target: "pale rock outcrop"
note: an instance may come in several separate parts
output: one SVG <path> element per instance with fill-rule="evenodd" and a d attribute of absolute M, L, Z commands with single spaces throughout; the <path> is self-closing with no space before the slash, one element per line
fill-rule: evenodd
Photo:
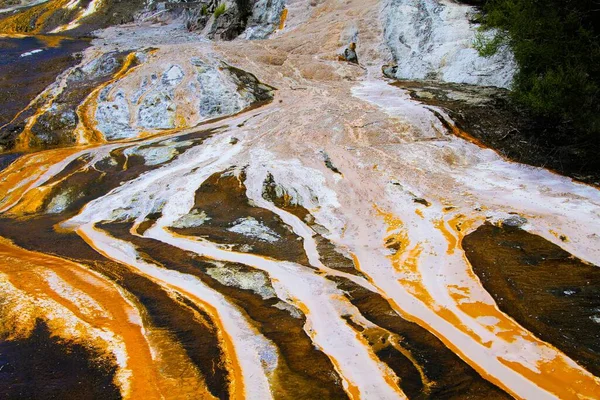
<path fill-rule="evenodd" d="M 247 39 L 265 39 L 278 28 L 281 20 L 282 14 L 286 5 L 286 0 L 259 0 L 254 3 L 252 10 L 252 14 L 248 22 L 248 26 L 243 36 Z"/>
<path fill-rule="evenodd" d="M 221 1 L 205 0 L 199 5 L 186 10 L 184 18 L 187 29 L 202 31 L 208 37 L 212 39 L 232 40 L 240 36 L 246 39 L 265 39 L 279 27 L 286 4 L 286 0 L 225 0 Z M 221 7 L 221 11 L 216 11 Z"/>
<path fill-rule="evenodd" d="M 110 88 L 109 86 L 101 92 L 100 101 L 96 113 L 96 118 L 98 122 L 97 128 L 101 131 L 108 140 L 113 140 L 125 138 L 133 135 L 136 131 L 130 127 L 130 122 L 129 118 L 130 112 L 128 103 L 126 99 L 126 95 L 121 89 L 114 95 L 112 101 L 108 101 L 107 94 Z"/>
<path fill-rule="evenodd" d="M 271 99 L 273 88 L 262 84 L 251 74 L 210 58 L 190 57 L 181 57 L 163 67 L 160 55 L 140 66 L 140 73 L 135 76 L 127 76 L 110 84 L 100 92 L 95 113 L 96 127 L 107 140 L 130 138 L 163 130 L 195 125 L 205 120 L 235 114 L 254 103 Z"/>
<path fill-rule="evenodd" d="M 473 46 L 477 27 L 469 21 L 468 15 L 476 11 L 473 7 L 459 4 L 446 0 L 386 0 L 382 12 L 385 40 L 397 64 L 397 69 L 387 69 L 399 79 L 426 79 L 509 88 L 517 68 L 511 50 L 505 47 L 492 57 L 487 58 L 481 57 Z"/>

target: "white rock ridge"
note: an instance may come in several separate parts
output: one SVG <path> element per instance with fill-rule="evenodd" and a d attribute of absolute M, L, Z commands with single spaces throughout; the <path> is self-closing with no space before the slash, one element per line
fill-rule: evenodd
<path fill-rule="evenodd" d="M 382 12 L 385 40 L 398 66 L 396 77 L 400 79 L 429 79 L 442 81 L 509 88 L 517 68 L 514 58 L 509 48 L 503 47 L 494 56 L 487 58 L 480 56 L 473 45 L 477 30 L 477 25 L 470 23 L 468 16 L 476 11 L 473 7 L 454 3 L 446 0 L 386 0 Z"/>

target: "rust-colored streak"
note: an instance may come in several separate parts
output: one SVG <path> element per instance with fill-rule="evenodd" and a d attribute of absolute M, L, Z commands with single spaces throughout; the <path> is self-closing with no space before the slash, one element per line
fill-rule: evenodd
<path fill-rule="evenodd" d="M 499 361 L 522 375 L 527 379 L 537 384 L 561 399 L 597 399 L 600 392 L 600 385 L 597 379 L 588 376 L 584 376 L 576 370 L 570 365 L 566 364 L 563 359 L 544 360 L 537 363 L 538 372 L 531 369 L 517 362 L 499 358 Z"/>
<path fill-rule="evenodd" d="M 0 211 L 5 211 L 10 208 L 23 199 L 26 194 L 32 187 L 36 180 L 41 176 L 53 165 L 80 150 L 73 148 L 51 150 L 23 156 L 17 160 L 6 169 L 0 172 L 0 200 Z M 27 206 L 23 205 L 23 210 L 39 209 L 44 199 L 43 193 L 39 192 L 35 196 L 31 196 L 26 200 Z"/>
<path fill-rule="evenodd" d="M 341 372 L 342 370 L 337 360 L 331 358 L 331 361 L 339 375 L 339 376 L 343 377 L 343 383 L 344 389 L 346 393 L 351 400 L 359 400 L 362 398 L 360 390 L 357 386 L 346 378 L 344 378 Z"/>
<path fill-rule="evenodd" d="M 420 210 L 422 209 L 417 209 L 419 208 L 415 209 L 415 214 L 416 214 L 422 219 L 424 219 L 424 216 L 422 211 Z"/>
<path fill-rule="evenodd" d="M 194 394 L 204 398 L 211 397 L 204 385 L 196 379 L 188 377 L 179 383 L 163 375 L 164 371 L 179 366 L 166 364 L 176 358 L 169 355 L 163 360 L 154 358 L 143 327 L 132 316 L 138 312 L 116 287 L 98 274 L 93 273 L 83 266 L 71 261 L 19 248 L 4 238 L 0 238 L 0 271 L 8 277 L 12 285 L 35 298 L 46 298 L 70 311 L 77 319 L 111 334 L 120 339 L 124 344 L 126 351 L 126 365 L 122 367 L 130 373 L 123 374 L 127 380 L 126 386 L 120 381 L 124 397 L 131 399 L 159 399 L 168 396 L 187 396 Z M 54 289 L 45 276 L 51 273 L 71 288 L 69 292 L 63 293 Z M 64 337 L 73 341 L 94 340 L 77 331 L 77 337 Z M 170 341 L 167 337 L 159 340 L 163 342 Z M 69 331 L 63 331 L 61 335 L 69 335 Z"/>
<path fill-rule="evenodd" d="M 285 23 L 287 19 L 288 13 L 288 9 L 286 8 L 284 8 L 281 14 L 279 26 L 279 30 L 283 30 L 285 26 Z"/>
<path fill-rule="evenodd" d="M 135 52 L 131 52 L 127 56 L 121 68 L 115 73 L 111 79 L 98 86 L 84 101 L 77 109 L 77 115 L 79 119 L 79 123 L 75 131 L 78 145 L 101 143 L 106 141 L 103 134 L 96 128 L 97 122 L 95 116 L 97 105 L 98 97 L 100 93 L 104 88 L 125 76 L 128 72 L 132 71 L 137 59 Z"/>
<path fill-rule="evenodd" d="M 73 40 L 70 37 L 51 34 L 52 35 L 38 34 L 30 35 L 32 34 L 8 33 L 0 33 L 0 38 L 15 38 L 19 39 L 24 38 L 33 37 L 38 40 L 45 44 L 46 47 L 52 48 L 56 48 L 60 46 L 62 42 L 68 40 Z"/>
<path fill-rule="evenodd" d="M 448 285 L 448 293 L 458 309 L 473 318 L 492 317 L 496 322 L 486 328 L 508 344 L 513 343 L 518 339 L 526 341 L 542 349 L 547 348 L 559 355 L 552 359 L 532 360 L 530 368 L 518 363 L 510 362 L 499 356 L 498 360 L 538 386 L 562 399 L 596 398 L 600 387 L 600 381 L 575 364 L 570 364 L 560 351 L 540 340 L 514 322 L 511 318 L 499 311 L 495 304 L 489 304 L 478 301 L 469 301 L 470 293 L 468 288 Z M 385 221 L 391 234 L 384 239 L 387 247 L 400 241 L 407 242 L 402 246 L 394 246 L 399 250 L 389 256 L 395 270 L 404 276 L 398 281 L 405 289 L 439 316 L 473 339 L 473 341 L 489 348 L 492 343 L 485 342 L 467 326 L 463 324 L 455 313 L 435 300 L 424 284 L 418 263 L 421 252 L 420 243 L 408 248 L 408 240 L 401 220 L 391 214 L 383 212 L 376 208 L 377 212 Z M 434 221 L 434 226 L 439 229 L 448 242 L 448 254 L 452 254 L 456 251 L 462 251 L 462 240 L 471 227 L 476 223 L 478 219 L 468 219 L 462 215 L 457 215 L 446 223 L 442 220 Z M 482 367 L 472 362 L 469 362 L 483 377 L 510 392 L 502 382 L 490 377 Z M 445 339 L 443 335 L 436 334 L 444 343 L 464 359 L 469 360 L 461 350 Z M 471 280 L 480 282 L 470 267 L 465 271 Z M 415 318 L 416 322 L 434 333 L 436 329 Z M 392 307 L 401 313 L 398 305 L 391 301 Z M 465 263 L 469 266 L 468 260 L 463 256 Z"/>
<path fill-rule="evenodd" d="M 468 133 L 461 129 L 455 125 L 451 125 L 449 124 L 452 132 L 454 135 L 475 145 L 481 148 L 487 148 L 487 146 L 482 142 Z"/>
<path fill-rule="evenodd" d="M 224 352 L 227 356 L 226 361 L 230 375 L 230 387 L 231 399 L 238 399 L 242 400 L 246 398 L 245 391 L 244 381 L 242 369 L 237 359 L 234 343 L 232 339 L 226 330 L 221 320 L 218 315 L 216 308 L 193 295 L 189 293 L 183 292 L 187 297 L 202 308 L 207 313 L 218 328 L 219 336 Z"/>
<path fill-rule="evenodd" d="M 448 244 L 447 254 L 452 255 L 456 248 L 457 244 L 457 240 L 456 236 L 449 232 L 443 219 L 438 220 L 434 221 L 434 225 L 443 235 L 446 240 L 447 240 Z"/>
<path fill-rule="evenodd" d="M 241 366 L 238 361 L 233 340 L 232 339 L 225 328 L 223 323 L 219 316 L 217 309 L 213 306 L 194 295 L 178 287 L 173 286 L 157 280 L 150 276 L 144 275 L 149 279 L 165 287 L 176 291 L 187 298 L 205 311 L 216 325 L 220 342 L 226 356 L 225 360 L 230 376 L 230 384 L 229 391 L 231 395 L 231 399 L 236 399 L 243 400 L 245 397 L 245 391 L 243 374 Z M 91 238 L 86 235 L 82 230 L 77 230 L 77 234 L 87 243 L 98 252 L 108 259 L 112 259 L 111 256 L 96 246 Z M 212 397 L 206 388 L 205 398 Z M 130 266 L 133 270 L 137 270 L 137 268 Z"/>
<path fill-rule="evenodd" d="M 126 397 L 131 398 L 145 398 L 149 399 L 160 398 L 160 393 L 157 384 L 157 374 L 152 367 L 153 362 L 150 350 L 142 331 L 142 327 L 130 321 L 130 316 L 133 311 L 131 306 L 121 295 L 117 289 L 80 265 L 66 260 L 35 252 L 25 250 L 14 245 L 5 239 L 0 238 L 0 270 L 9 277 L 13 285 L 35 297 L 44 296 L 62 305 L 82 320 L 95 327 L 101 328 L 122 338 L 127 348 L 127 367 L 132 373 L 130 380 L 130 391 Z M 43 272 L 52 271 L 65 282 L 93 299 L 105 309 L 107 313 L 99 313 L 92 310 L 81 310 L 81 304 L 60 295 L 53 290 L 43 278 Z M 75 340 L 79 338 L 68 338 Z"/>
<path fill-rule="evenodd" d="M 388 367 L 382 364 L 381 360 L 375 355 L 375 348 L 373 348 L 367 339 L 369 333 L 368 330 L 364 330 L 362 334 L 357 332 L 356 336 L 357 338 L 365 348 L 370 349 L 369 354 L 372 360 L 381 366 L 382 371 L 382 375 L 387 384 L 398 394 L 399 398 L 406 398 L 406 396 L 399 386 L 399 379 L 394 372 Z M 389 335 L 390 333 L 384 330 L 379 328 L 378 330 L 382 331 Z"/>
<path fill-rule="evenodd" d="M 32 130 L 37 121 L 52 105 L 54 99 L 49 99 L 45 105 L 36 110 L 32 116 L 28 118 L 23 131 L 19 135 L 16 140 L 15 147 L 15 151 L 20 152 L 26 152 L 32 150 L 32 143 L 34 142 L 35 136 Z"/>
<path fill-rule="evenodd" d="M 396 271 L 403 276 L 397 281 L 412 295 L 426 305 L 439 316 L 459 329 L 469 336 L 475 341 L 484 345 L 489 345 L 483 342 L 482 338 L 461 322 L 459 317 L 451 310 L 447 307 L 437 302 L 424 284 L 422 275 L 419 266 L 419 260 L 423 249 L 420 242 L 410 248 L 408 236 L 401 220 L 397 217 L 390 213 L 385 213 L 376 207 L 377 214 L 384 218 L 390 235 L 385 238 L 385 246 L 395 251 L 388 257 Z M 458 220 L 451 220 L 451 226 L 455 226 L 459 223 Z M 448 237 L 454 238 L 447 229 L 446 231 Z"/>
<path fill-rule="evenodd" d="M 0 24 L 0 32 L 9 34 L 22 33 L 39 33 L 45 28 L 45 23 L 52 15 L 65 6 L 66 6 L 69 0 L 53 0 L 32 7 L 23 11 L 18 12 L 2 20 Z"/>

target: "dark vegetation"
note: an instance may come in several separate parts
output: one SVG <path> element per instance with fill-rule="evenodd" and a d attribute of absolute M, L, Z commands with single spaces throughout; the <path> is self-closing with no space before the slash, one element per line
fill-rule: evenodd
<path fill-rule="evenodd" d="M 482 11 L 481 20 L 483 29 L 499 29 L 495 37 L 486 39 L 481 35 L 475 44 L 483 55 L 490 55 L 501 43 L 508 43 L 513 50 L 520 69 L 515 79 L 513 90 L 513 98 L 553 129 L 545 130 L 543 139 L 557 146 L 594 147 L 597 151 L 600 141 L 600 104 L 599 100 L 600 84 L 600 0 L 483 0 L 469 2 L 481 6 Z"/>

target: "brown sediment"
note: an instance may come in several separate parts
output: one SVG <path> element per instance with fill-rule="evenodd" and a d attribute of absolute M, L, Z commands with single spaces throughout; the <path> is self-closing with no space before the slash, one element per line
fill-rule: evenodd
<path fill-rule="evenodd" d="M 264 183 L 263 190 L 263 197 L 271 202 L 277 207 L 295 216 L 308 226 L 315 232 L 313 236 L 316 243 L 320 261 L 327 267 L 336 270 L 365 278 L 365 277 L 355 266 L 355 260 L 346 256 L 339 251 L 336 244 L 324 237 L 320 232 L 326 231 L 326 229 L 316 223 L 313 215 L 307 209 L 293 201 L 292 197 L 276 184 L 272 175 L 270 173 Z"/>
<path fill-rule="evenodd" d="M 393 86 L 410 91 L 410 96 L 423 103 L 443 108 L 446 110 L 450 107 L 451 111 L 455 111 L 455 107 L 462 102 L 454 100 L 447 96 L 445 90 L 452 88 L 456 89 L 459 85 L 440 83 L 408 81 L 397 81 L 390 84 Z M 447 120 L 438 111 L 431 110 L 440 121 L 445 128 L 452 134 L 476 145 L 481 148 L 488 148 L 484 143 L 461 128 L 456 124 Z M 487 106 L 490 99 L 485 98 L 485 95 L 481 95 L 482 97 L 480 106 Z M 421 96 L 421 91 L 426 91 L 427 96 Z M 497 92 L 503 91 L 495 88 Z M 477 106 L 470 105 L 473 108 L 477 108 Z M 468 108 L 469 105 L 465 104 L 465 108 Z M 451 117 L 454 117 L 454 113 L 452 113 Z M 485 90 L 490 88 L 481 88 Z M 468 88 L 468 85 L 463 86 Z"/>
<path fill-rule="evenodd" d="M 230 397 L 234 399 L 242 399 L 244 394 L 244 384 L 243 375 L 236 354 L 233 342 L 223 325 L 214 306 L 205 302 L 196 296 L 180 288 L 167 284 L 160 284 L 165 288 L 174 291 L 187 298 L 201 308 L 205 314 L 209 315 L 216 328 L 218 334 L 220 346 L 223 348 L 225 356 L 222 361 L 227 365 L 227 369 L 229 373 L 228 379 L 229 383 L 228 388 L 231 395 Z M 109 254 L 106 253 L 94 246 L 94 242 L 82 231 L 76 232 L 89 246 L 93 248 L 106 258 L 111 259 Z"/>
<path fill-rule="evenodd" d="M 55 234 L 51 228 L 62 219 L 60 215 L 33 219 L 26 225 L 4 219 L 0 224 L 3 236 L 7 234 L 21 245 L 35 248 L 40 251 L 57 254 L 66 259 L 76 259 L 78 263 L 105 276 L 116 284 L 130 297 L 129 301 L 135 303 L 140 311 L 147 338 L 157 353 L 159 361 L 153 361 L 163 377 L 161 387 L 161 393 L 204 393 L 206 398 L 213 396 L 221 398 L 227 397 L 229 380 L 217 334 L 217 330 L 209 316 L 198 307 L 173 291 L 168 292 L 156 283 L 135 273 L 126 266 L 108 261 L 91 248 L 74 232 Z M 171 384 L 179 387 L 170 389 Z"/>
<path fill-rule="evenodd" d="M 130 235 L 128 223 L 116 224 L 112 223 L 101 226 L 114 236 L 131 242 L 151 261 L 180 272 L 198 277 L 207 285 L 222 294 L 246 314 L 254 327 L 277 346 L 280 356 L 277 367 L 271 379 L 272 391 L 277 398 L 313 398 L 334 399 L 345 398 L 341 385 L 341 381 L 327 356 L 314 348 L 313 343 L 304 331 L 305 317 L 300 315 L 292 316 L 289 311 L 275 307 L 281 301 L 274 297 L 265 299 L 252 291 L 222 284 L 208 274 L 206 270 L 217 267 L 209 261 L 190 253 L 154 240 Z M 226 267 L 243 272 L 263 273 L 268 283 L 268 278 L 265 273 L 242 265 L 226 263 Z"/>
<path fill-rule="evenodd" d="M 458 136 L 479 146 L 493 150 L 505 159 L 548 169 L 597 187 L 600 181 L 597 148 L 580 139 L 579 133 L 569 124 L 558 124 L 550 118 L 536 116 L 513 101 L 508 90 L 494 87 L 483 87 L 474 85 L 423 81 L 399 81 L 391 84 L 409 91 L 411 97 L 422 103 L 442 108 L 454 122 L 448 126 L 449 132 Z"/>
<path fill-rule="evenodd" d="M 78 63 L 73 53 L 84 50 L 90 43 L 85 39 L 68 39 L 58 36 L 8 37 L 0 35 L 0 49 L 6 43 L 15 45 L 24 52 L 30 50 L 43 47 L 45 51 L 33 57 L 18 57 L 9 63 L 0 63 L 0 105 L 0 144 L 4 151 L 11 150 L 14 145 L 15 132 L 23 129 L 25 119 L 32 116 L 39 106 L 42 99 L 34 100 L 61 72 Z"/>
<path fill-rule="evenodd" d="M 388 243 L 402 241 L 403 245 L 403 251 L 397 251 L 389 256 L 393 266 L 397 271 L 405 274 L 405 278 L 399 280 L 400 284 L 404 286 L 406 290 L 423 303 L 431 310 L 458 329 L 472 338 L 475 342 L 487 347 L 492 344 L 486 342 L 468 327 L 463 324 L 455 313 L 446 307 L 437 303 L 423 283 L 417 262 L 418 256 L 421 251 L 421 243 L 417 244 L 407 251 L 408 246 L 407 237 L 401 220 L 392 214 L 384 212 L 375 205 L 375 210 L 384 220 L 391 235 L 384 239 Z M 419 319 L 406 317 L 413 322 L 417 323 L 440 338 L 452 351 L 464 359 L 468 359 L 459 348 L 447 340 L 430 325 Z M 474 369 L 489 381 L 504 390 L 508 389 L 504 383 L 488 374 L 481 366 L 471 365 Z M 390 306 L 402 315 L 407 315 L 395 301 L 388 299 Z"/>
<path fill-rule="evenodd" d="M 148 278 L 135 273 L 126 266 L 110 262 L 94 261 L 92 265 L 128 292 L 143 306 L 149 327 L 158 332 L 164 332 L 185 351 L 186 356 L 201 373 L 208 389 L 212 395 L 218 398 L 228 398 L 228 373 L 225 367 L 225 355 L 222 350 L 218 337 L 218 330 L 211 317 L 201 308 L 183 296 L 168 293 L 159 285 Z M 164 364 L 169 375 L 175 378 L 184 374 L 186 369 L 193 368 L 189 363 L 173 362 L 173 353 L 160 355 L 165 359 Z M 180 380 L 179 384 L 185 384 Z"/>
<path fill-rule="evenodd" d="M 542 358 L 532 362 L 532 366 L 527 366 L 520 363 L 507 360 L 499 356 L 498 360 L 508 366 L 539 386 L 561 398 L 576 398 L 580 395 L 589 396 L 600 388 L 600 380 L 588 375 L 562 357 L 555 357 L 551 359 Z M 528 331 L 517 325 L 513 319 L 507 317 L 493 304 L 489 304 L 478 301 L 469 301 L 470 297 L 469 289 L 451 285 L 448 289 L 448 293 L 461 311 L 474 318 L 485 317 L 493 317 L 497 322 L 487 328 L 498 337 L 509 343 L 513 343 L 517 340 L 523 340 L 538 345 L 552 347 L 542 342 Z M 500 265 L 507 263 L 508 258 L 506 252 L 498 254 L 492 250 L 489 242 L 479 244 L 477 250 L 471 246 L 472 251 L 479 251 L 479 257 L 484 257 L 484 265 L 488 265 L 492 270 L 496 271 Z M 453 233 L 456 238 L 456 248 L 462 251 L 463 240 L 470 227 L 475 221 L 466 219 L 461 214 L 449 221 L 449 226 L 453 229 Z M 521 245 L 517 244 L 515 251 L 517 260 L 521 260 L 523 256 Z M 488 229 L 513 229 L 523 232 L 517 228 L 504 227 L 500 228 L 487 225 Z M 467 273 L 474 281 L 478 280 L 473 271 L 468 269 Z M 531 320 L 536 320 L 531 314 L 531 309 L 527 308 L 527 314 Z M 516 282 L 509 280 L 507 287 L 515 286 Z M 522 265 L 517 261 L 517 269 L 522 273 Z M 563 252 L 563 258 L 568 258 L 570 254 Z M 572 387 L 572 382 L 577 382 L 576 388 Z M 592 325 L 594 321 L 589 321 L 587 325 Z M 495 239 L 501 243 L 503 239 Z M 551 272 L 555 276 L 556 270 Z M 595 362 L 598 359 L 596 352 Z M 526 304 L 531 307 L 531 302 Z M 540 283 L 536 281 L 535 286 Z"/>
<path fill-rule="evenodd" d="M 281 209 L 294 215 L 306 223 L 309 224 L 315 220 L 307 209 L 296 203 L 295 199 L 276 183 L 272 175 L 268 174 L 263 186 L 263 197 L 271 202 L 276 206 Z"/>
<path fill-rule="evenodd" d="M 330 358 L 331 363 L 332 363 L 335 370 L 342 378 L 342 382 L 344 390 L 348 398 L 352 400 L 358 400 L 362 398 L 360 390 L 352 381 L 343 376 L 342 372 L 343 370 L 340 366 L 339 361 L 333 358 Z M 308 317 L 310 313 L 310 309 L 298 298 L 292 298 L 291 301 L 295 304 L 297 308 L 301 310 L 304 316 Z M 312 329 L 309 333 L 311 339 L 314 337 L 315 333 Z"/>
<path fill-rule="evenodd" d="M 186 236 L 207 237 L 213 242 L 232 245 L 239 251 L 257 254 L 281 260 L 293 261 L 308 266 L 308 259 L 304 250 L 302 240 L 275 214 L 268 210 L 262 208 L 251 206 L 247 197 L 244 182 L 244 175 L 241 171 L 239 177 L 233 174 L 216 173 L 203 182 L 196 192 L 194 206 L 190 213 L 205 213 L 208 218 L 202 225 L 193 227 L 171 228 L 173 232 Z M 277 234 L 278 239 L 272 242 L 267 241 L 260 238 L 252 237 L 226 230 L 244 218 L 253 218 Z"/>
<path fill-rule="evenodd" d="M 32 116 L 29 116 L 25 124 L 23 129 L 15 141 L 14 150 L 18 152 L 24 152 L 32 150 L 32 144 L 35 140 L 35 136 L 32 130 L 33 126 L 36 124 L 38 119 L 44 114 L 45 114 L 52 105 L 54 100 L 52 97 L 51 99 L 47 100 L 45 104 L 33 112 Z"/>
<path fill-rule="evenodd" d="M 319 234 L 315 234 L 314 238 L 317 244 L 317 249 L 320 261 L 327 267 L 335 270 L 347 273 L 364 278 L 365 278 L 364 274 L 357 269 L 356 268 L 353 260 L 343 254 L 337 249 L 336 245 Z"/>
<path fill-rule="evenodd" d="M 21 217 L 34 215 L 45 211 L 51 201 L 55 196 L 67 193 L 72 193 L 71 198 L 62 212 L 63 217 L 71 216 L 87 203 L 105 194 L 125 181 L 133 179 L 146 172 L 159 167 L 161 165 L 146 166 L 143 158 L 136 155 L 125 156 L 123 153 L 127 146 L 115 150 L 107 157 L 90 168 L 85 162 L 88 155 L 83 155 L 67 165 L 64 170 L 57 174 L 40 187 L 28 191 L 33 181 L 16 190 L 9 192 L 16 182 L 25 179 L 24 173 L 29 173 L 33 176 L 41 175 L 48 167 L 81 149 L 71 148 L 51 150 L 25 155 L 11 164 L 8 168 L 0 172 L 0 194 L 5 196 L 4 201 L 0 202 L 0 207 L 6 208 L 18 201 L 21 201 L 8 212 L 12 216 Z M 200 144 L 213 134 L 212 130 L 192 132 L 186 136 L 191 143 L 178 149 L 178 153 L 182 153 L 191 147 Z"/>
<path fill-rule="evenodd" d="M 494 299 L 500 309 L 515 319 L 518 323 L 541 339 L 552 344 L 597 376 L 600 376 L 600 328 L 593 316 L 600 315 L 600 272 L 597 266 L 589 265 L 539 236 L 529 233 L 518 228 L 493 226 L 486 223 L 465 237 L 463 244 L 466 256 L 471 264 L 474 272 Z"/>
<path fill-rule="evenodd" d="M 135 231 L 129 233 L 137 235 L 144 236 L 144 233 L 153 226 L 154 226 L 156 222 L 162 215 L 162 213 L 159 212 L 153 213 L 147 215 L 143 222 L 136 226 L 131 228 L 135 228 Z"/>

